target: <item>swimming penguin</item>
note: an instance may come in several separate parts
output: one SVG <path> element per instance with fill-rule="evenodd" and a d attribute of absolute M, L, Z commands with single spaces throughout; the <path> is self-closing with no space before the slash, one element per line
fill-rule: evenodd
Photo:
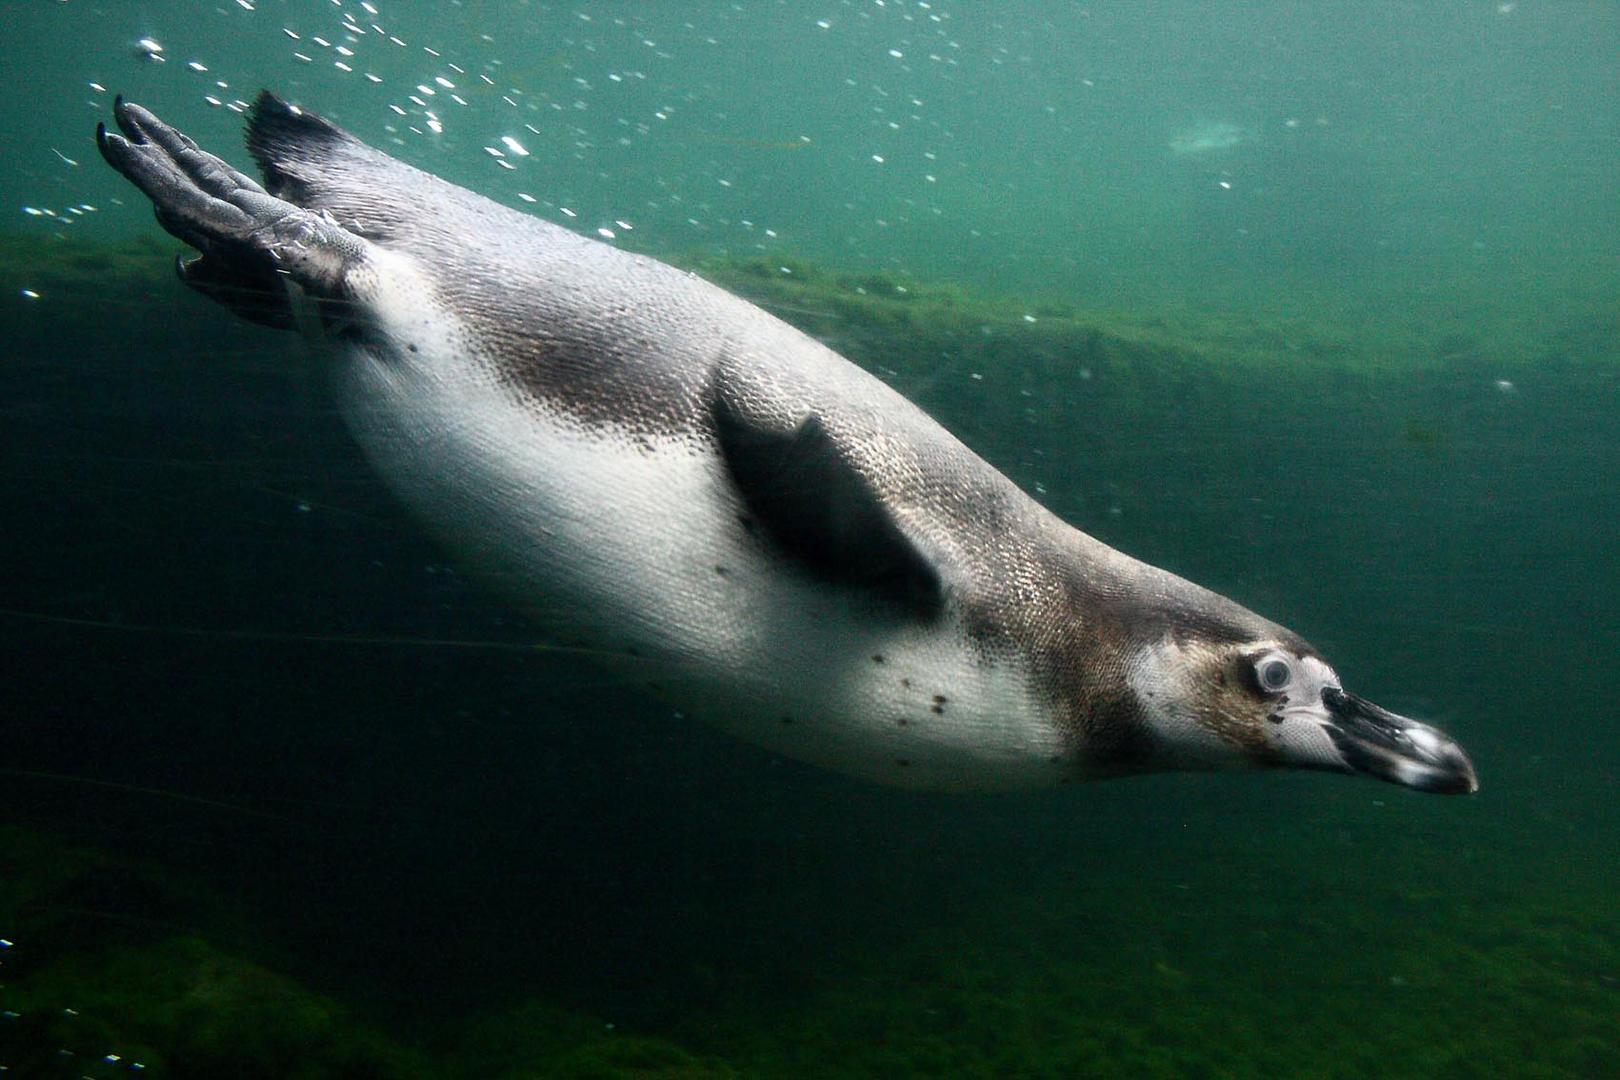
<path fill-rule="evenodd" d="M 1058 519 L 886 384 L 761 309 L 691 274 L 524 215 L 399 162 L 318 117 L 265 92 L 252 107 L 246 143 L 265 176 L 262 186 L 137 105 L 116 103 L 117 132 L 96 131 L 103 157 L 151 199 L 162 227 L 201 253 L 178 263 L 181 280 L 249 319 L 318 336 L 345 420 L 382 477 L 452 552 L 509 600 L 691 713 L 782 754 L 881 782 L 936 790 L 1011 788 L 1173 769 L 1290 767 L 1362 773 L 1434 793 L 1476 791 L 1475 769 L 1452 738 L 1349 693 L 1325 658 L 1297 635 L 1210 591 L 1118 552 Z"/>

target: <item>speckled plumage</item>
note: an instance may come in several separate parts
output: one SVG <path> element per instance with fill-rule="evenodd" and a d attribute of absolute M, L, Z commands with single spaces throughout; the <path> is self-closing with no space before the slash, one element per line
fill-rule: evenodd
<path fill-rule="evenodd" d="M 581 641 L 689 711 L 780 752 L 889 783 L 936 788 L 1009 787 L 1164 768 L 1252 764 L 1346 767 L 1315 752 L 1294 762 L 1263 725 L 1276 695 L 1256 694 L 1241 672 L 1264 650 L 1283 651 L 1299 666 L 1317 654 L 1292 634 L 1220 596 L 1117 552 L 1057 519 L 889 386 L 773 316 L 695 276 L 519 213 L 405 165 L 267 94 L 256 105 L 247 141 L 267 180 L 264 190 L 132 105 L 117 110 L 125 136 L 102 136 L 106 157 L 152 197 L 164 226 L 204 253 L 181 276 L 251 318 L 288 323 L 273 301 L 284 278 L 321 314 L 339 401 L 354 433 L 385 479 L 455 553 L 564 640 Z M 1187 699 L 1168 706 L 1154 696 L 1173 685 Z M 1219 703 L 1241 691 L 1254 707 Z"/>

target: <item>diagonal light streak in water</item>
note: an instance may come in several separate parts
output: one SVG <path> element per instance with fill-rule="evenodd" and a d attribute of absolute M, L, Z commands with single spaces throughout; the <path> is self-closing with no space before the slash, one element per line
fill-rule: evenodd
<path fill-rule="evenodd" d="M 198 627 L 131 623 L 66 616 L 11 609 L 0 609 L 0 616 L 22 620 L 101 630 L 259 641 L 276 641 L 363 646 L 389 646 L 525 652 L 549 652 L 605 656 L 617 659 L 637 659 L 629 654 L 580 646 L 468 639 L 418 638 L 397 636 L 327 635 L 248 629 L 213 629 Z"/>

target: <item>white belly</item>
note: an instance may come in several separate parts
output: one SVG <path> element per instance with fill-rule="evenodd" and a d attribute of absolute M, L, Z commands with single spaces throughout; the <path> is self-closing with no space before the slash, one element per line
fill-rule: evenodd
<path fill-rule="evenodd" d="M 338 391 L 345 418 L 383 477 L 463 561 L 541 625 L 552 642 L 583 645 L 690 714 L 785 755 L 894 785 L 947 789 L 1032 786 L 1060 778 L 1058 735 L 1038 712 L 1022 673 L 1007 664 L 985 666 L 948 618 L 931 623 L 860 616 L 847 593 L 788 570 L 745 537 L 722 461 L 708 446 L 679 439 L 634 439 L 543 412 L 494 382 L 477 359 L 478 342 L 444 312 L 424 321 L 424 299 L 408 266 L 383 268 L 400 279 L 379 290 L 376 314 L 385 330 L 393 320 L 417 352 L 353 350 L 339 360 Z"/>

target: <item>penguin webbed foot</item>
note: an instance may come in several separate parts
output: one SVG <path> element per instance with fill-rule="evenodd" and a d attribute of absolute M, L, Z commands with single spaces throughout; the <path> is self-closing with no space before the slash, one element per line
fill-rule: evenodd
<path fill-rule="evenodd" d="M 191 138 L 120 95 L 114 105 L 117 133 L 98 123 L 95 140 L 104 159 L 151 199 L 158 223 L 172 235 L 201 252 L 201 258 L 183 259 L 177 264 L 181 280 L 252 321 L 281 328 L 294 325 L 280 275 L 290 276 L 312 296 L 337 299 L 346 263 L 363 250 L 363 242 L 324 217 L 269 194 L 257 181 L 201 148 Z"/>
<path fill-rule="evenodd" d="M 114 117 L 122 134 L 110 132 L 103 123 L 97 126 L 97 143 L 104 159 L 151 199 L 158 222 L 171 234 L 200 250 L 212 243 L 248 240 L 271 198 L 256 181 L 199 148 L 192 139 L 161 121 L 152 113 L 119 97 L 114 104 Z"/>
<path fill-rule="evenodd" d="M 285 287 L 272 271 L 262 271 L 242 261 L 205 253 L 201 255 L 177 257 L 175 263 L 176 274 L 183 283 L 246 320 L 275 329 L 289 330 L 298 328 Z"/>

